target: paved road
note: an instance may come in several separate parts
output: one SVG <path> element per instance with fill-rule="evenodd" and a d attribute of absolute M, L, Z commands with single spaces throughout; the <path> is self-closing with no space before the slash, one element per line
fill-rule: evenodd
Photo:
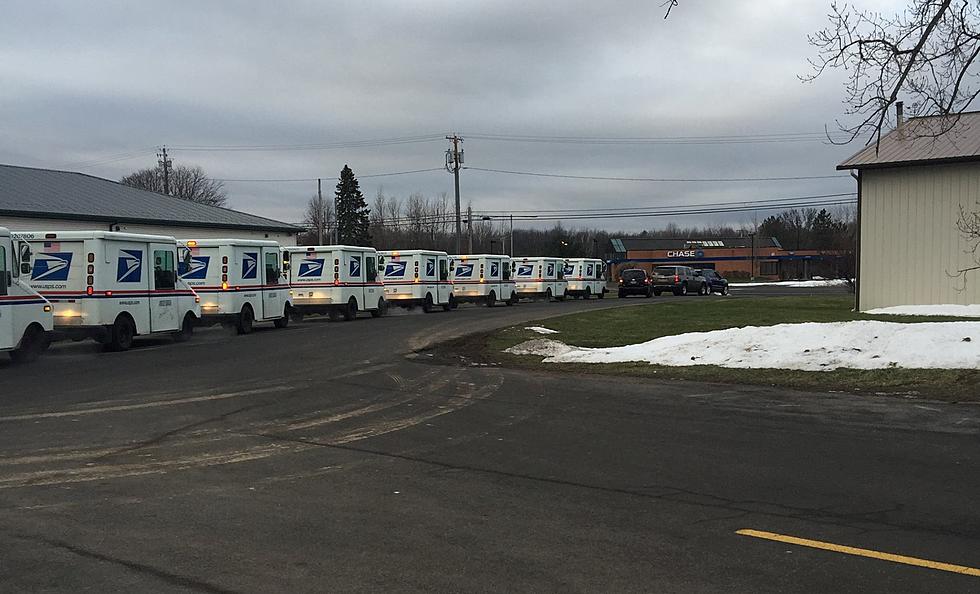
<path fill-rule="evenodd" d="M 980 566 L 978 407 L 835 394 L 813 395 L 758 388 L 626 380 L 478 367 L 444 367 L 406 354 L 455 335 L 574 310 L 623 305 L 609 300 L 410 314 L 345 323 L 312 322 L 238 338 L 213 329 L 182 345 L 147 340 L 129 353 L 101 354 L 85 343 L 56 347 L 34 366 L 0 365 L 0 583 L 6 591 L 413 591 L 952 592 L 980 590 L 980 578 L 737 535 L 735 530 L 753 529 L 973 567 Z"/>

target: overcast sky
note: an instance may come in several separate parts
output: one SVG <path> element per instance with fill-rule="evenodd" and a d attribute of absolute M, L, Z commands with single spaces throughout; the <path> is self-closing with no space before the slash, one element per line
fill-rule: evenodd
<path fill-rule="evenodd" d="M 446 141 L 323 150 L 189 151 L 178 147 L 246 145 L 307 145 L 452 133 L 592 137 L 663 137 L 820 132 L 842 114 L 840 77 L 831 76 L 809 85 L 796 77 L 808 71 L 806 34 L 824 26 L 829 1 L 683 0 L 666 22 L 659 0 L 636 2 L 555 1 L 249 2 L 55 2 L 7 0 L 0 26 L 0 163 L 70 169 L 114 179 L 155 162 L 155 146 L 170 145 L 175 163 L 200 165 L 216 178 L 322 178 L 329 194 L 345 162 L 360 176 L 443 166 Z M 575 175 L 690 178 L 832 175 L 836 164 L 860 147 L 811 142 L 696 144 L 579 144 L 507 142 L 465 139 L 466 166 Z M 567 180 L 467 171 L 461 173 L 462 198 L 479 210 L 580 208 L 687 204 L 853 192 L 854 182 L 847 178 L 773 183 L 663 183 Z M 299 221 L 316 182 L 264 183 L 226 182 L 231 207 L 291 222 Z M 452 175 L 440 171 L 361 180 L 369 202 L 381 184 L 392 195 L 452 193 Z M 668 220 L 646 219 L 588 223 L 614 229 L 657 228 Z M 858 2 L 892 11 L 899 2 Z M 726 220 L 745 224 L 753 216 L 737 213 Z M 672 220 L 681 225 L 698 223 L 691 217 Z"/>

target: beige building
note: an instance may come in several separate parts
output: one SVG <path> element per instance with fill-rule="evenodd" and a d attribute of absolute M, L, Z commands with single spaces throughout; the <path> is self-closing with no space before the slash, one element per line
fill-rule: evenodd
<path fill-rule="evenodd" d="M 954 123 L 936 118 L 912 118 L 882 138 L 878 152 L 872 144 L 843 162 L 836 168 L 855 171 L 858 178 L 858 240 L 857 305 L 860 310 L 899 305 L 980 304 L 980 270 L 967 270 L 980 265 L 980 252 L 973 252 L 977 240 L 965 236 L 956 226 L 962 214 L 980 211 L 980 112 L 965 113 Z"/>
<path fill-rule="evenodd" d="M 16 231 L 106 230 L 164 235 L 180 238 L 233 238 L 274 240 L 283 245 L 296 245 L 296 235 L 303 230 L 290 224 L 229 209 L 198 204 L 163 194 L 136 189 L 108 180 L 79 173 L 5 165 L 0 165 L 0 226 Z"/>

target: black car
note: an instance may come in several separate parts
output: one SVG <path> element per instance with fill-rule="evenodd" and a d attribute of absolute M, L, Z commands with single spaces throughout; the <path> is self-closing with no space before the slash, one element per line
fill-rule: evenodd
<path fill-rule="evenodd" d="M 710 293 L 718 293 L 722 295 L 727 295 L 729 289 L 727 280 L 714 270 L 710 269 L 706 269 L 697 271 L 705 280 L 707 282 Z"/>
<path fill-rule="evenodd" d="M 649 298 L 652 294 L 652 287 L 651 278 L 644 269 L 626 269 L 620 272 L 618 295 L 621 298 L 631 295 L 642 295 Z"/>

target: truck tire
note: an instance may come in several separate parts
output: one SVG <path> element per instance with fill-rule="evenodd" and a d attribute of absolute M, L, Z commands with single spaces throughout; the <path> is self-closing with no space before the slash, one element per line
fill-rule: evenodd
<path fill-rule="evenodd" d="M 515 305 L 519 302 L 519 298 L 516 292 L 512 292 L 510 298 L 506 301 L 506 305 L 511 306 Z"/>
<path fill-rule="evenodd" d="M 427 293 L 424 299 L 422 307 L 424 313 L 433 313 L 433 300 L 431 294 Z"/>
<path fill-rule="evenodd" d="M 456 308 L 455 297 L 450 294 L 448 302 L 442 305 L 443 310 L 447 312 Z"/>
<path fill-rule="evenodd" d="M 355 298 L 351 297 L 343 311 L 343 316 L 345 321 L 351 321 L 355 319 L 357 314 L 358 308 L 357 302 Z"/>
<path fill-rule="evenodd" d="M 495 291 L 491 290 L 487 297 L 486 302 L 487 307 L 492 307 L 495 305 L 496 301 L 496 295 Z"/>
<path fill-rule="evenodd" d="M 681 284 L 681 286 L 673 291 L 675 296 L 686 296 L 688 292 L 688 288 L 686 282 Z"/>
<path fill-rule="evenodd" d="M 249 305 L 245 305 L 240 313 L 238 314 L 236 322 L 236 329 L 238 334 L 243 335 L 249 334 L 252 332 L 254 324 L 254 313 Z"/>
<path fill-rule="evenodd" d="M 51 339 L 44 330 L 36 325 L 30 325 L 25 331 L 18 348 L 9 352 L 11 359 L 16 363 L 26 363 L 35 361 L 46 348 Z"/>
<path fill-rule="evenodd" d="M 289 326 L 290 318 L 291 313 L 290 309 L 287 305 L 284 309 L 282 317 L 274 320 L 274 327 L 278 329 L 283 329 Z"/>
<path fill-rule="evenodd" d="M 598 299 L 604 299 L 606 293 L 606 289 L 604 287 L 597 295 Z"/>
<path fill-rule="evenodd" d="M 136 331 L 131 320 L 126 315 L 120 315 L 116 319 L 112 326 L 108 328 L 109 334 L 109 338 L 107 344 L 108 349 L 112 351 L 119 352 L 128 350 L 132 347 Z"/>
<path fill-rule="evenodd" d="M 176 342 L 185 342 L 191 339 L 193 334 L 195 319 L 192 313 L 187 313 L 182 321 L 181 328 L 173 333 L 173 340 Z"/>
<path fill-rule="evenodd" d="M 377 308 L 370 312 L 372 317 L 377 318 L 383 317 L 387 314 L 387 310 L 388 306 L 386 301 L 382 296 L 378 301 Z"/>
<path fill-rule="evenodd" d="M 592 296 L 592 292 L 590 287 L 586 287 L 583 298 L 586 300 L 590 300 Z"/>
<path fill-rule="evenodd" d="M 706 284 L 702 284 L 699 290 L 699 295 L 701 296 L 705 296 L 710 294 L 710 290 L 707 284 L 705 283 Z"/>
<path fill-rule="evenodd" d="M 553 297 L 553 294 L 551 288 L 549 287 L 546 291 L 545 297 L 547 301 L 551 301 Z"/>

